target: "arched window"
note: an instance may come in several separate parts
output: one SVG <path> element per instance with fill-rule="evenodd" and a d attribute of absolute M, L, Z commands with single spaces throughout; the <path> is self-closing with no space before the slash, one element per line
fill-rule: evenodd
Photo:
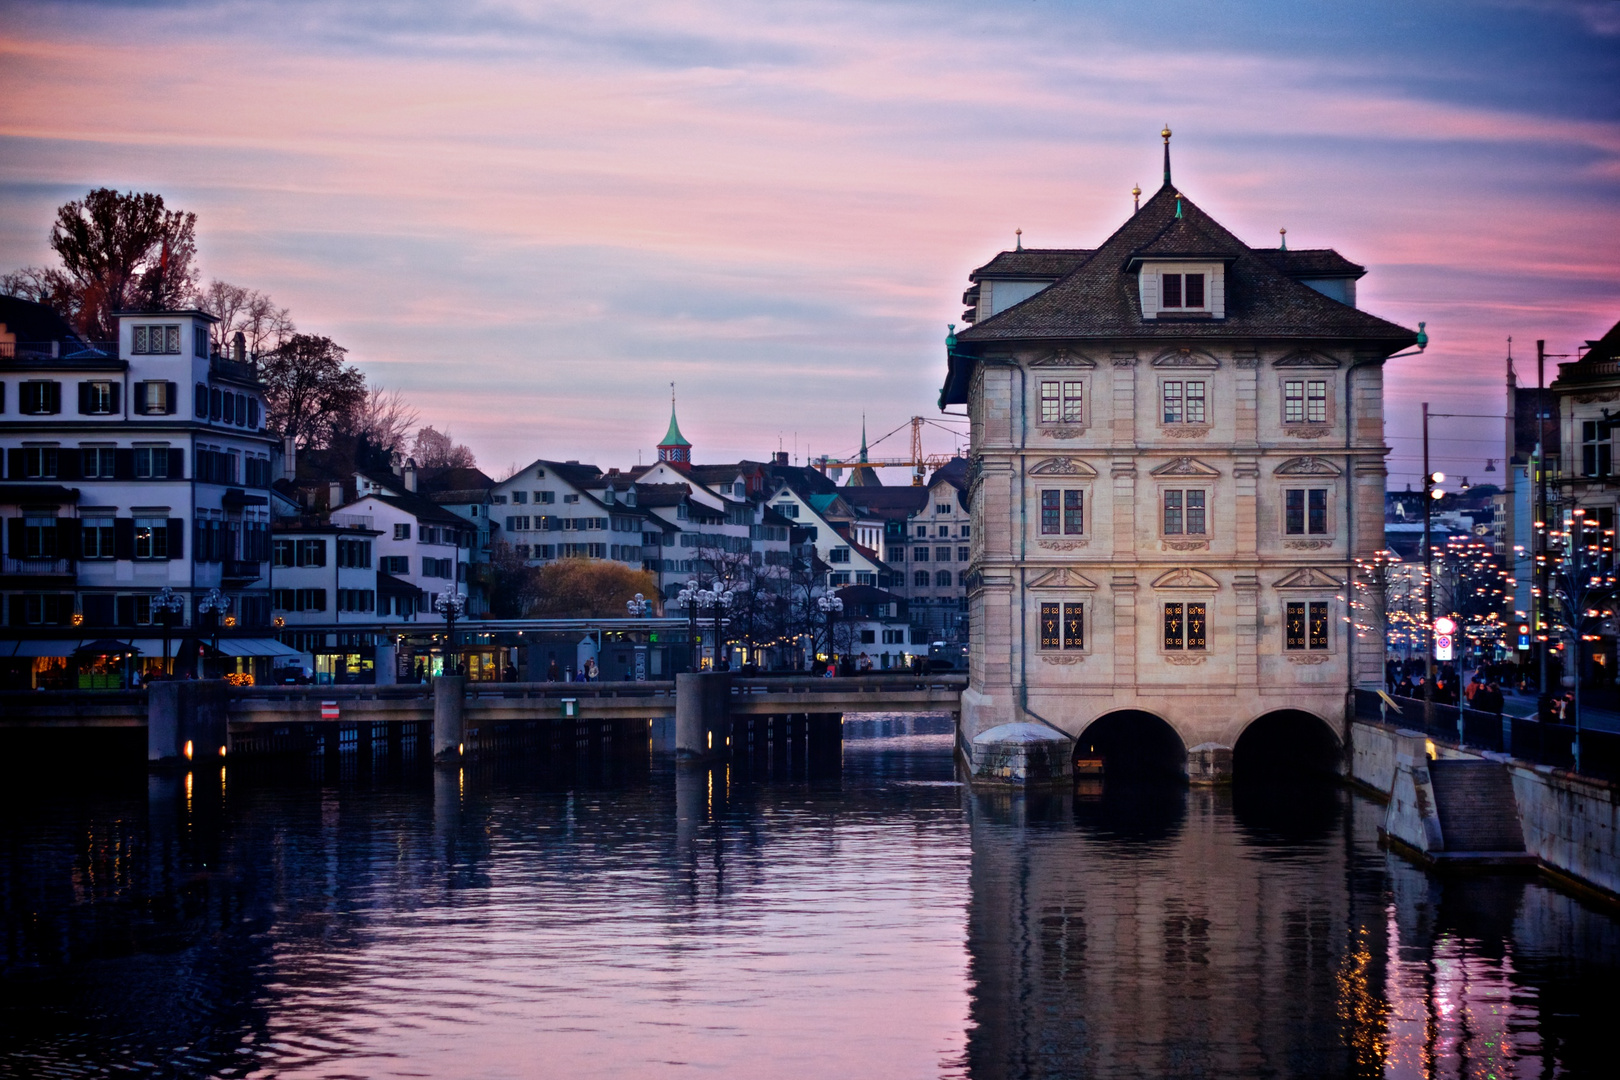
<path fill-rule="evenodd" d="M 936 572 L 935 581 L 936 586 L 941 587 L 950 587 L 952 584 L 952 575 L 950 571 L 946 570 L 941 570 Z"/>

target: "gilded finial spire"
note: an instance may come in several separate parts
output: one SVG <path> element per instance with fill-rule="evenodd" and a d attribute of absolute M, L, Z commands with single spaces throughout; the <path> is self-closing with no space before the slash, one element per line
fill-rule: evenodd
<path fill-rule="evenodd" d="M 1171 167 L 1169 145 L 1172 134 L 1171 130 L 1166 123 L 1161 133 L 1164 143 L 1163 186 L 1168 188 L 1171 184 Z"/>
<path fill-rule="evenodd" d="M 1141 190 L 1139 185 L 1133 185 L 1131 192 L 1133 199 L 1133 212 L 1138 212 L 1140 209 L 1140 200 Z"/>
<path fill-rule="evenodd" d="M 1280 245 L 1280 250 L 1286 251 L 1287 249 L 1286 240 L 1287 228 L 1282 226 L 1279 230 L 1281 240 Z"/>
<path fill-rule="evenodd" d="M 1023 250 L 1021 240 L 1022 230 L 1021 227 L 1015 229 L 1015 250 L 1020 252 Z"/>

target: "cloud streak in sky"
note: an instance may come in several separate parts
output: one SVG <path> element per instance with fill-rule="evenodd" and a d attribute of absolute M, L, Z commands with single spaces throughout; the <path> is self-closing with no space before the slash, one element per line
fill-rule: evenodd
<path fill-rule="evenodd" d="M 692 3 L 669 4 L 11 4 L 0 9 L 0 263 L 42 262 L 53 207 L 95 185 L 151 189 L 198 214 L 204 272 L 272 292 L 306 328 L 338 338 L 375 381 L 402 388 L 493 468 L 543 455 L 625 464 L 662 434 L 669 381 L 680 383 L 682 426 L 708 460 L 789 448 L 842 452 L 855 446 L 863 411 L 879 431 L 933 408 L 946 322 L 959 321 L 967 272 L 1007 245 L 1016 225 L 1033 246 L 1095 246 L 1128 215 L 1130 185 L 1157 186 L 1159 123 L 1175 127 L 1176 183 L 1251 244 L 1270 244 L 1283 224 L 1295 246 L 1332 246 L 1370 267 L 1362 306 L 1408 325 L 1425 320 L 1436 346 L 1391 372 L 1391 414 L 1399 424 L 1424 396 L 1476 397 L 1469 408 L 1499 408 L 1504 338 L 1558 340 L 1560 352 L 1619 318 L 1620 63 L 1601 11 L 1582 4 L 1250 5 L 1214 19 L 1202 4 Z"/>

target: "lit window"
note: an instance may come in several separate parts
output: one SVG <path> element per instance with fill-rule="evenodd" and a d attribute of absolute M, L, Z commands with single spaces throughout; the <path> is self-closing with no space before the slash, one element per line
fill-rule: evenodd
<path fill-rule="evenodd" d="M 1040 649 L 1045 651 L 1062 650 L 1078 650 L 1084 648 L 1084 605 L 1079 603 L 1043 602 L 1040 606 Z"/>
<path fill-rule="evenodd" d="M 1291 602 L 1286 604 L 1286 648 L 1293 651 L 1306 650 L 1325 650 L 1329 648 L 1329 603 L 1325 601 Z"/>
<path fill-rule="evenodd" d="M 1206 604 L 1202 602 L 1177 602 L 1163 604 L 1164 649 L 1173 651 L 1190 650 L 1203 650 L 1207 647 Z"/>

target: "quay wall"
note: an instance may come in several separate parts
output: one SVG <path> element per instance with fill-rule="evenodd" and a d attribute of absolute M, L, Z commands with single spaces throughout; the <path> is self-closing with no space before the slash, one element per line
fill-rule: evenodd
<path fill-rule="evenodd" d="M 1620 790 L 1615 784 L 1542 765 L 1531 765 L 1496 754 L 1479 754 L 1436 742 L 1436 750 L 1443 757 L 1487 757 L 1505 762 L 1511 777 L 1516 811 L 1524 834 L 1525 851 L 1535 856 L 1545 871 L 1620 901 Z M 1389 800 L 1397 796 L 1397 751 L 1402 739 L 1396 727 L 1358 719 L 1351 723 L 1350 775 L 1357 785 Z"/>

